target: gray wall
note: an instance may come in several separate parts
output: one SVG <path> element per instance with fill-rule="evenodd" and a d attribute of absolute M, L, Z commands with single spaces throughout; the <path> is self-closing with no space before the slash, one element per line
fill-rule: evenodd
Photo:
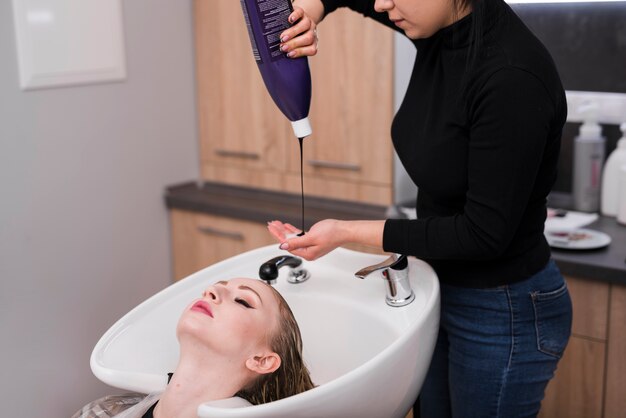
<path fill-rule="evenodd" d="M 404 98 L 410 79 L 417 51 L 415 47 L 408 38 L 402 34 L 396 32 L 394 35 L 394 115 L 399 108 Z M 417 188 L 402 165 L 397 155 L 394 150 L 394 203 L 400 205 L 409 203 L 414 204 L 417 193 Z"/>
<path fill-rule="evenodd" d="M 513 9 L 533 32 L 544 44 L 550 52 L 558 68 L 565 90 L 626 93 L 626 78 L 624 74 L 626 66 L 626 2 L 584 2 L 576 3 L 513 4 Z"/>
<path fill-rule="evenodd" d="M 116 391 L 99 382 L 89 370 L 89 355 L 97 340 L 110 325 L 138 303 L 170 283 L 171 271 L 168 222 L 162 196 L 165 185 L 197 178 L 198 172 L 193 63 L 192 10 L 190 1 L 136 0 L 123 2 L 128 78 L 124 82 L 23 92 L 19 88 L 11 0 L 0 1 L 0 204 L 0 393 L 1 417 L 67 417 L 88 401 Z"/>

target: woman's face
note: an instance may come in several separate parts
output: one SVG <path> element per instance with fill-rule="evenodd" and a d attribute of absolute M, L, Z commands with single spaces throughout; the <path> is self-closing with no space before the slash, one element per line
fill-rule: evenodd
<path fill-rule="evenodd" d="M 387 12 L 389 19 L 393 21 L 409 38 L 414 39 L 428 38 L 441 29 L 452 24 L 457 16 L 455 12 L 452 0 L 375 0 L 375 10 L 378 12 Z M 458 12 L 458 19 L 470 12 L 465 13 Z"/>
<path fill-rule="evenodd" d="M 177 332 L 182 350 L 187 343 L 201 346 L 221 356 L 240 361 L 258 355 L 259 351 L 269 349 L 269 340 L 277 326 L 279 315 L 279 305 L 277 300 L 269 286 L 258 280 L 239 278 L 218 282 L 208 287 L 200 299 L 195 300 L 185 309 L 178 323 Z"/>

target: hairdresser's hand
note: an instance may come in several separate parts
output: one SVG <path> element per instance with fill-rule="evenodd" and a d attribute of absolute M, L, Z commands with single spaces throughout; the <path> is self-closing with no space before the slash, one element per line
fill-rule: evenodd
<path fill-rule="evenodd" d="M 320 257 L 340 246 L 350 243 L 360 244 L 377 248 L 382 248 L 382 240 L 385 221 L 343 221 L 331 219 L 326 219 L 317 223 L 304 235 L 300 237 L 296 236 L 301 231 L 292 225 L 283 223 L 279 221 L 268 222 L 268 228 L 271 234 L 281 243 L 280 248 L 288 251 L 292 254 L 310 261 Z"/>
<path fill-rule="evenodd" d="M 304 56 L 312 56 L 316 54 L 318 50 L 318 40 L 315 20 L 308 15 L 303 8 L 294 5 L 294 11 L 289 15 L 289 22 L 293 24 L 290 28 L 281 33 L 280 37 L 281 41 L 280 47 L 283 52 L 287 54 L 290 58 L 294 58 Z"/>
<path fill-rule="evenodd" d="M 268 229 L 273 236 L 281 243 L 280 248 L 288 251 L 292 254 L 310 261 L 319 258 L 338 247 L 346 243 L 344 240 L 345 234 L 341 227 L 342 221 L 327 219 L 319 222 L 312 226 L 310 230 L 303 236 L 296 236 L 302 231 L 290 224 L 286 224 L 279 221 L 273 221 L 268 223 Z"/>

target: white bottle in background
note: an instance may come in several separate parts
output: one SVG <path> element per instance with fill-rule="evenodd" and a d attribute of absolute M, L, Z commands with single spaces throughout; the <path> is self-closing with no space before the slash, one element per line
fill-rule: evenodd
<path fill-rule="evenodd" d="M 597 123 L 595 114 L 598 107 L 596 103 L 588 103 L 578 111 L 585 114 L 585 121 L 581 127 L 579 134 L 574 141 L 573 194 L 574 206 L 576 210 L 588 212 L 598 212 L 600 208 L 600 198 L 602 167 L 604 159 L 605 149 L 605 139 L 601 134 L 601 126 Z"/>
<path fill-rule="evenodd" d="M 626 123 L 622 123 L 620 127 L 622 134 L 622 138 L 618 141 L 616 149 L 612 152 L 606 162 L 602 177 L 601 206 L 601 211 L 603 215 L 610 216 L 617 216 L 619 208 L 619 204 L 620 200 L 624 200 L 625 196 L 620 199 L 618 195 L 620 190 L 620 169 L 622 165 L 626 165 Z"/>

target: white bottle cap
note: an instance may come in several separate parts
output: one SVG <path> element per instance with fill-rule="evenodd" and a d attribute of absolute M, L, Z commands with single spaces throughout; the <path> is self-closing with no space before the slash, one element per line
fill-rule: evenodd
<path fill-rule="evenodd" d="M 602 128 L 598 123 L 594 122 L 585 122 L 580 128 L 580 135 L 581 139 L 590 139 L 595 140 L 601 138 L 601 134 Z"/>
<path fill-rule="evenodd" d="M 291 122 L 293 130 L 295 134 L 298 138 L 303 138 L 311 135 L 312 129 L 308 117 L 295 121 Z"/>
<path fill-rule="evenodd" d="M 601 135 L 602 128 L 597 122 L 597 118 L 598 104 L 593 101 L 586 101 L 581 105 L 579 106 L 578 111 L 583 117 L 584 122 L 580 128 L 579 133 L 579 139 L 584 140 L 597 140 L 602 138 Z"/>

